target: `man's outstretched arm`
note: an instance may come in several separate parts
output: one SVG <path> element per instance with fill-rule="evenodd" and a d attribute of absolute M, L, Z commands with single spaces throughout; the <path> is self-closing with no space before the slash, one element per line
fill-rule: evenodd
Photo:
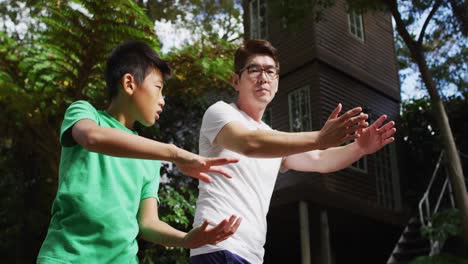
<path fill-rule="evenodd" d="M 396 133 L 395 124 L 393 121 L 383 124 L 387 117 L 383 115 L 367 128 L 360 130 L 359 132 L 361 136 L 352 143 L 344 146 L 331 148 L 324 150 L 316 150 L 289 156 L 284 159 L 282 166 L 283 169 L 291 169 L 301 171 L 311 171 L 323 173 L 338 171 L 347 167 L 361 158 L 365 155 L 371 154 L 379 150 L 388 144 L 394 141 L 393 135 Z"/>
<path fill-rule="evenodd" d="M 223 146 L 223 147 L 250 157 L 272 158 L 277 157 L 282 157 L 317 149 L 324 149 L 335 146 L 338 146 L 345 142 L 352 140 L 360 136 L 357 131 L 367 126 L 366 120 L 368 116 L 361 113 L 362 109 L 357 107 L 340 116 L 341 108 L 341 104 L 339 104 L 320 131 L 292 133 L 276 131 L 258 130 L 249 130 L 239 122 L 234 121 L 227 124 L 220 130 L 214 141 L 215 143 Z"/>

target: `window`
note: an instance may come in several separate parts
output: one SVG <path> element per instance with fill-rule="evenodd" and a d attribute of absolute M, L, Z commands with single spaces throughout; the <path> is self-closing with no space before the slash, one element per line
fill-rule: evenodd
<path fill-rule="evenodd" d="M 310 131 L 312 128 L 310 114 L 311 116 L 310 107 L 310 101 L 309 90 L 310 90 L 309 86 L 305 86 L 292 92 L 288 94 L 289 117 L 290 125 L 290 131 L 295 132 L 306 131 Z"/>
<path fill-rule="evenodd" d="M 250 35 L 251 39 L 263 38 L 267 38 L 267 5 L 266 0 L 250 0 Z"/>
<path fill-rule="evenodd" d="M 350 33 L 357 38 L 362 41 L 364 41 L 364 36 L 363 21 L 362 14 L 355 13 L 357 12 L 355 11 L 350 11 L 349 15 L 348 13 L 348 17 Z"/>
<path fill-rule="evenodd" d="M 350 168 L 360 171 L 364 173 L 367 173 L 367 156 L 365 156 L 363 157 L 354 163 L 350 165 Z"/>
<path fill-rule="evenodd" d="M 271 107 L 267 107 L 265 111 L 263 116 L 262 121 L 271 127 L 272 127 L 272 111 Z"/>

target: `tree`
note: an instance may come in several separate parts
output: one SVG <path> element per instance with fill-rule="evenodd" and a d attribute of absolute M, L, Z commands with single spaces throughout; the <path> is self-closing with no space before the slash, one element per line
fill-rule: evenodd
<path fill-rule="evenodd" d="M 432 107 L 434 108 L 436 122 L 441 134 L 444 149 L 449 161 L 451 170 L 450 177 L 452 185 L 454 190 L 456 202 L 459 208 L 462 222 L 464 239 L 468 244 L 468 196 L 461 163 L 447 114 L 436 81 L 441 69 L 450 70 L 447 68 L 435 61 L 431 66 L 429 63 L 428 51 L 434 51 L 445 46 L 435 42 L 438 38 L 449 42 L 457 39 L 456 29 L 461 27 L 457 20 L 449 19 L 454 16 L 447 12 L 452 11 L 447 7 L 448 3 L 441 0 L 431 1 L 412 1 L 413 12 L 420 12 L 429 11 L 427 18 L 425 20 L 417 37 L 413 35 L 408 31 L 408 27 L 414 20 L 411 16 L 405 19 L 400 12 L 398 4 L 396 0 L 383 0 L 383 2 L 392 14 L 394 18 L 397 30 L 407 47 L 411 58 L 418 68 L 423 82 L 429 94 Z M 467 51 L 466 46 L 462 46 L 461 54 L 465 56 L 465 60 L 463 65 L 466 70 L 466 56 Z M 460 78 L 460 89 L 466 89 L 465 77 Z M 450 60 L 445 61 L 445 66 L 450 65 Z M 429 26 L 434 27 L 429 31 Z M 437 14 L 438 11 L 443 13 Z M 462 42 L 467 40 L 461 39 Z"/>
<path fill-rule="evenodd" d="M 241 0 L 224 0 L 218 1 L 196 0 L 173 0 L 163 1 L 151 0 L 147 1 L 137 0 L 138 4 L 146 9 L 150 18 L 155 21 L 170 23 L 174 25 L 178 28 L 186 29 L 191 33 L 193 41 L 203 45 L 217 42 L 220 40 L 229 42 L 233 42 L 242 38 L 242 15 Z"/>
<path fill-rule="evenodd" d="M 468 196 L 464 179 L 463 171 L 448 117 L 440 93 L 443 89 L 447 89 L 449 85 L 453 85 L 461 91 L 465 91 L 467 87 L 466 75 L 467 69 L 467 41 L 460 32 L 466 32 L 466 2 L 456 0 L 450 1 L 436 0 L 432 1 L 424 0 L 401 1 L 391 0 L 372 1 L 368 0 L 347 0 L 348 8 L 360 12 L 386 10 L 392 14 L 398 34 L 405 46 L 407 61 L 416 65 L 423 83 L 428 92 L 431 104 L 434 109 L 437 126 L 440 130 L 443 147 L 449 159 L 451 171 L 450 177 L 454 188 L 456 203 L 459 208 L 462 221 L 464 239 L 468 244 Z M 307 3 L 309 1 L 271 0 L 280 3 L 281 8 L 275 12 L 280 18 L 294 17 L 293 26 L 302 22 L 304 17 L 311 14 L 302 10 L 312 10 L 316 11 L 335 3 L 335 0 L 319 0 Z M 289 10 L 299 10 L 298 12 L 287 14 Z M 419 29 L 418 34 L 411 33 Z M 423 21 L 420 27 L 417 23 Z M 307 9 L 307 5 L 313 6 Z"/>

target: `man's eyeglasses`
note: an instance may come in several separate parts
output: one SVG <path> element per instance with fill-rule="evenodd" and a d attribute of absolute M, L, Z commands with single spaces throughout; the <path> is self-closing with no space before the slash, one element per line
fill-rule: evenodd
<path fill-rule="evenodd" d="M 246 66 L 240 70 L 238 72 L 239 75 L 244 71 L 246 70 L 250 78 L 256 80 L 264 71 L 266 74 L 266 76 L 268 80 L 274 80 L 278 78 L 279 74 L 279 69 L 276 68 L 272 66 L 265 68 L 259 65 L 255 64 L 251 64 Z"/>

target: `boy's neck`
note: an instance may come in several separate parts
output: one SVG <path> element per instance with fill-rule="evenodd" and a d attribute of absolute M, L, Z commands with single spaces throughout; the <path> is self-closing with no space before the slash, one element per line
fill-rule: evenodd
<path fill-rule="evenodd" d="M 134 122 L 130 116 L 129 112 L 130 112 L 124 103 L 117 99 L 113 99 L 110 104 L 106 111 L 110 115 L 123 125 L 128 128 L 131 129 L 133 128 Z"/>

